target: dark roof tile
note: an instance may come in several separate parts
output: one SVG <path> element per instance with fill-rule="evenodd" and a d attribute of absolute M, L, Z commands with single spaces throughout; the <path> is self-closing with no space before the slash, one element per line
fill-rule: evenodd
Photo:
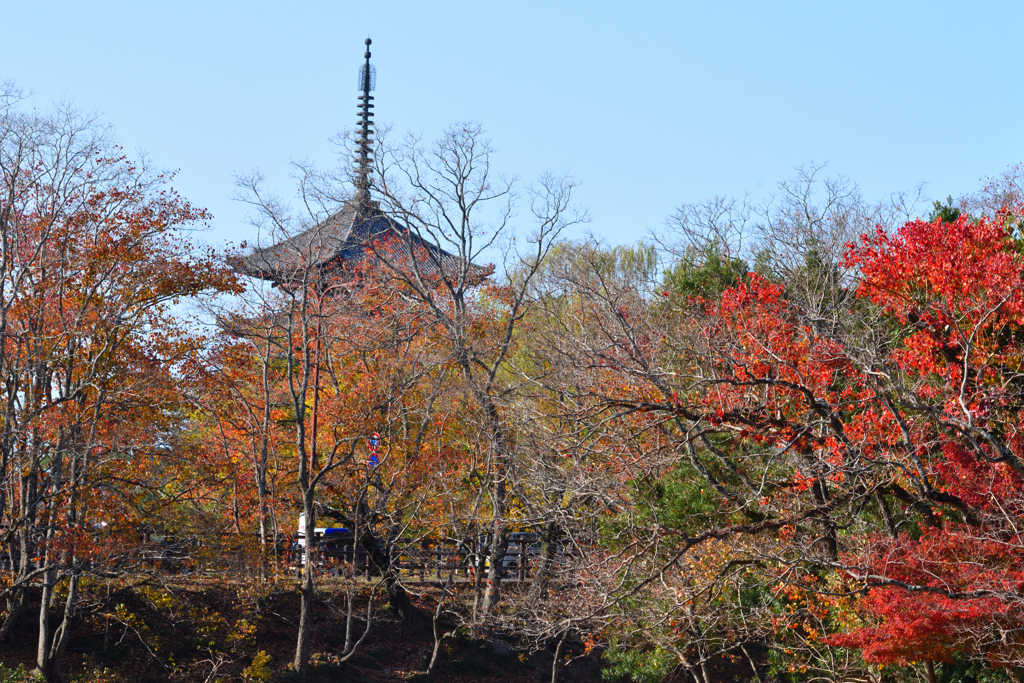
<path fill-rule="evenodd" d="M 248 253 L 232 260 L 231 265 L 243 273 L 282 284 L 302 280 L 306 270 L 313 267 L 325 270 L 355 266 L 368 258 L 386 260 L 396 270 L 411 270 L 410 252 L 417 254 L 416 262 L 421 276 L 436 277 L 442 270 L 448 277 L 457 277 L 461 272 L 461 258 L 431 244 L 372 205 L 368 207 L 349 202 L 325 220 L 302 232 L 266 248 L 255 247 Z M 479 282 L 494 272 L 493 266 L 470 265 L 467 274 L 469 280 Z"/>

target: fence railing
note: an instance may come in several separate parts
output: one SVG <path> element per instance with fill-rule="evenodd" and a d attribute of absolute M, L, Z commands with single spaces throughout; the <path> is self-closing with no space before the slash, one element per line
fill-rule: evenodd
<path fill-rule="evenodd" d="M 270 563 L 298 569 L 306 563 L 306 558 L 322 571 L 352 574 L 367 577 L 381 573 L 385 565 L 399 572 L 405 580 L 418 582 L 469 581 L 484 577 L 489 571 L 490 544 L 478 539 L 459 540 L 447 538 L 398 539 L 390 543 L 367 547 L 351 538 L 320 537 L 306 549 L 293 538 L 282 538 L 275 544 L 261 545 L 253 534 L 226 534 L 215 541 L 179 541 L 161 544 L 151 543 L 140 549 L 140 557 L 155 569 L 172 572 L 207 571 L 245 572 Z M 513 542 L 499 561 L 501 574 L 507 580 L 528 581 L 541 561 L 539 543 Z"/>
<path fill-rule="evenodd" d="M 249 533 L 225 533 L 214 539 L 164 537 L 146 540 L 121 554 L 118 564 L 143 566 L 167 573 L 213 572 L 252 574 L 275 565 L 281 568 L 302 568 L 307 550 L 310 562 L 322 571 L 344 572 L 368 578 L 381 573 L 385 566 L 400 573 L 404 580 L 417 582 L 470 581 L 484 578 L 489 571 L 490 547 L 488 542 L 475 538 L 462 540 L 443 538 L 397 539 L 389 544 L 379 543 L 369 548 L 351 538 L 318 538 L 308 549 L 301 546 L 295 538 L 281 537 L 270 543 L 261 543 L 258 535 Z M 499 561 L 501 574 L 507 580 L 529 581 L 541 561 L 539 543 L 518 542 L 509 544 L 508 550 Z M 13 570 L 17 558 L 3 556 L 3 570 Z M 563 562 L 560 551 L 553 563 L 555 569 Z"/>

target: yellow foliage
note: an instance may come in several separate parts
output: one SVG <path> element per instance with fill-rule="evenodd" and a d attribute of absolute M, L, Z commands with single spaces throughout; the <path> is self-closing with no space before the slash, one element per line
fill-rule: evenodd
<path fill-rule="evenodd" d="M 242 673 L 242 678 L 247 681 L 260 683 L 270 681 L 273 673 L 269 665 L 271 658 L 265 651 L 259 651 L 254 657 L 252 663 Z"/>

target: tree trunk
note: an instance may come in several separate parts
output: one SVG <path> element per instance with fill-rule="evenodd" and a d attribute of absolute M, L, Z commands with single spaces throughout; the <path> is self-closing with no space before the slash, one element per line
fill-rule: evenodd
<path fill-rule="evenodd" d="M 21 586 L 11 588 L 12 592 L 7 600 L 7 611 L 2 625 L 0 625 L 0 642 L 6 639 L 15 626 L 18 624 L 27 602 L 25 588 Z M 17 581 L 21 580 L 21 575 L 15 580 Z"/>
<path fill-rule="evenodd" d="M 14 591 L 8 602 L 9 609 L 3 624 L 0 628 L 0 640 L 4 640 L 13 628 L 18 624 L 27 604 L 27 588 L 24 583 L 30 571 L 31 558 L 36 555 L 30 532 L 35 523 L 37 506 L 40 499 L 37 490 L 38 479 L 36 467 L 36 458 L 32 457 L 31 463 L 27 476 L 23 476 L 19 468 L 17 472 L 19 493 L 22 502 L 19 511 L 23 521 L 17 532 L 19 562 Z M 20 449 L 21 461 L 29 455 L 27 440 L 23 440 Z"/>
<path fill-rule="evenodd" d="M 741 650 L 747 659 L 750 664 L 756 679 L 758 683 L 763 683 L 763 680 L 756 663 L 754 659 L 751 655 L 746 646 L 746 644 L 741 644 Z"/>
<path fill-rule="evenodd" d="M 71 622 L 75 615 L 77 606 L 80 573 L 76 569 L 71 577 L 62 620 L 54 634 L 45 658 L 45 665 L 38 667 L 44 678 L 48 682 L 57 680 L 60 666 L 68 642 L 70 638 Z M 40 648 L 44 647 L 44 643 L 40 639 Z"/>
<path fill-rule="evenodd" d="M 565 641 L 568 634 L 568 630 L 564 630 L 558 640 L 555 650 L 551 674 L 551 683 L 558 683 L 559 681 L 561 670 L 561 659 Z"/>
<path fill-rule="evenodd" d="M 36 672 L 46 680 L 50 680 L 49 654 L 50 644 L 50 606 L 57 577 L 57 571 L 48 565 L 43 573 L 43 582 L 40 600 L 37 645 Z M 48 551 L 42 560 L 49 565 L 51 558 Z"/>
<path fill-rule="evenodd" d="M 400 580 L 398 557 L 393 551 L 393 539 L 395 535 L 395 528 L 390 529 L 387 537 L 382 544 L 369 528 L 370 514 L 360 515 L 357 510 L 357 531 L 362 530 L 357 541 L 370 559 L 370 564 L 379 571 L 384 579 L 389 605 L 408 623 L 412 622 L 416 617 L 421 616 L 419 612 L 411 602 Z"/>
<path fill-rule="evenodd" d="M 433 630 L 434 642 L 431 655 L 426 668 L 425 675 L 428 677 L 432 677 L 439 659 L 439 654 L 443 640 L 451 634 L 442 633 L 440 626 L 440 617 L 442 613 L 444 602 L 444 596 L 439 601 L 433 616 Z"/>
<path fill-rule="evenodd" d="M 293 669 L 300 680 L 304 680 L 308 672 L 308 665 L 313 603 L 315 589 L 314 582 L 314 558 L 313 547 L 315 540 L 313 531 L 315 527 L 312 490 L 309 490 L 303 497 L 304 522 L 303 531 L 305 542 L 305 548 L 300 589 L 300 615 L 295 656 L 293 663 Z"/>
<path fill-rule="evenodd" d="M 30 546 L 29 531 L 28 526 L 20 528 L 17 534 L 18 544 L 18 566 L 12 592 L 7 600 L 7 613 L 3 623 L 0 627 L 0 641 L 5 640 L 12 630 L 18 624 L 27 604 L 27 589 L 24 584 L 29 573 Z"/>
<path fill-rule="evenodd" d="M 474 597 L 472 619 L 472 624 L 479 624 L 482 620 L 483 588 L 485 580 L 485 573 L 487 558 L 485 557 L 482 545 L 482 538 L 477 531 L 477 537 L 474 543 L 475 552 L 473 556 L 474 558 Z"/>
<path fill-rule="evenodd" d="M 507 552 L 508 540 L 504 517 L 505 480 L 503 478 L 495 483 L 495 496 L 493 530 L 493 537 L 489 557 L 490 566 L 488 573 L 482 616 L 484 620 L 491 615 L 496 608 L 500 597 L 503 568 L 502 563 Z"/>
<path fill-rule="evenodd" d="M 356 575 L 353 561 L 351 580 L 346 592 L 347 608 L 346 618 L 345 637 L 342 654 L 347 654 L 351 651 L 353 639 L 353 626 L 355 607 L 355 583 Z"/>
<path fill-rule="evenodd" d="M 507 480 L 509 468 L 507 462 L 509 457 L 508 448 L 499 412 L 491 397 L 485 395 L 483 401 L 488 415 L 495 459 L 492 492 L 493 524 L 493 536 L 490 554 L 490 565 L 484 603 L 483 618 L 490 616 L 496 608 L 500 597 L 504 558 L 507 551 L 508 539 L 505 519 L 506 515 Z"/>

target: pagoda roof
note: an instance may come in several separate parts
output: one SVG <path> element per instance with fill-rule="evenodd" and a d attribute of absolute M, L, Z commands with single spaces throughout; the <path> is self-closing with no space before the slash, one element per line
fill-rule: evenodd
<path fill-rule="evenodd" d="M 326 271 L 350 269 L 370 259 L 385 261 L 395 270 L 411 272 L 412 254 L 416 255 L 416 268 L 421 276 L 430 277 L 445 276 L 457 279 L 464 269 L 462 259 L 425 240 L 413 231 L 382 212 L 374 203 L 349 201 L 339 210 L 314 226 L 268 247 L 254 247 L 246 254 L 232 259 L 231 265 L 245 274 L 270 280 L 279 285 L 303 280 L 306 269 L 317 268 L 323 275 Z M 470 263 L 465 278 L 471 283 L 478 283 L 494 272 L 493 266 L 481 266 Z"/>

